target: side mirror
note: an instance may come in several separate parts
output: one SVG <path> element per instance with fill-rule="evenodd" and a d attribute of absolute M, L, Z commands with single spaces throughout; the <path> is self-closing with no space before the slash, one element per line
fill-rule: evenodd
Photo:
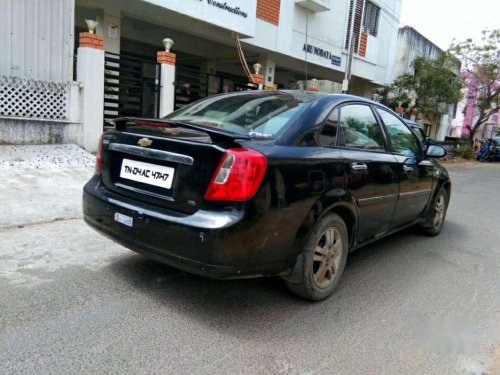
<path fill-rule="evenodd" d="M 444 157 L 447 153 L 447 152 L 444 146 L 434 144 L 430 144 L 426 149 L 425 153 L 427 157 L 434 158 L 439 158 Z"/>

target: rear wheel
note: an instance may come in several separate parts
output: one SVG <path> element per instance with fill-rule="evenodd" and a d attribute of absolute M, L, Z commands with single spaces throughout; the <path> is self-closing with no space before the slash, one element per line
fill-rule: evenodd
<path fill-rule="evenodd" d="M 300 256 L 302 259 L 298 264 L 299 268 L 295 271 L 297 274 L 294 282 L 290 281 L 286 281 L 288 288 L 294 293 L 306 299 L 317 301 L 324 299 L 331 295 L 339 283 L 344 270 L 347 257 L 348 247 L 348 234 L 346 226 L 344 222 L 340 216 L 336 214 L 329 214 L 316 224 L 315 228 L 312 231 Z"/>
<path fill-rule="evenodd" d="M 430 236 L 434 236 L 438 235 L 441 231 L 445 220 L 448 204 L 449 198 L 446 189 L 442 187 L 432 202 L 431 206 L 428 211 L 427 216 L 424 222 L 420 226 L 423 233 Z"/>

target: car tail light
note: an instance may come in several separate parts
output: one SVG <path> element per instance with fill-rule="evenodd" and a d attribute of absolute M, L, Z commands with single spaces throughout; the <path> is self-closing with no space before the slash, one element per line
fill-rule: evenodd
<path fill-rule="evenodd" d="M 254 150 L 245 148 L 234 148 L 226 151 L 214 174 L 203 199 L 208 200 L 239 201 L 249 200 L 255 194 L 261 183 L 267 166 L 267 160 L 265 156 Z"/>
<path fill-rule="evenodd" d="M 102 168 L 102 163 L 103 145 L 103 135 L 100 136 L 98 147 L 96 155 L 95 165 L 95 169 L 96 173 L 101 174 Z"/>

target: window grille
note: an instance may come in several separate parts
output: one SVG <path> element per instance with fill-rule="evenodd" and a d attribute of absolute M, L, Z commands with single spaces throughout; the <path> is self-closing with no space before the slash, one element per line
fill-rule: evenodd
<path fill-rule="evenodd" d="M 354 17 L 353 40 L 354 47 L 354 52 L 357 53 L 358 51 L 361 28 L 361 25 L 363 12 L 363 8 L 365 5 L 365 0 L 358 0 L 356 3 L 356 7 Z M 352 14 L 354 6 L 354 0 L 351 0 L 350 3 L 347 27 L 347 32 L 345 42 L 345 49 L 349 49 L 349 40 L 351 29 Z"/>
<path fill-rule="evenodd" d="M 366 2 L 365 9 L 365 14 L 363 24 L 365 31 L 369 34 L 373 36 L 377 36 L 378 26 L 378 21 L 379 17 L 380 9 L 379 7 L 370 2 Z"/>

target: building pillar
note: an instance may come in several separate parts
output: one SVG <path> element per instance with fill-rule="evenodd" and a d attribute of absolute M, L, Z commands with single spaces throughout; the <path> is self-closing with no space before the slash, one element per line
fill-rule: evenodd
<path fill-rule="evenodd" d="M 104 43 L 102 35 L 99 35 L 87 32 L 82 32 L 79 36 L 79 42 L 77 68 L 77 80 L 82 83 L 82 138 L 82 145 L 88 152 L 96 152 L 99 139 L 103 131 L 104 93 Z"/>
<path fill-rule="evenodd" d="M 252 78 L 253 78 L 253 82 L 250 82 L 258 85 L 258 89 L 261 90 L 263 89 L 264 80 L 264 76 L 260 74 L 254 73 L 256 74 L 251 74 Z"/>
<path fill-rule="evenodd" d="M 267 86 L 274 86 L 275 70 L 275 61 L 269 58 L 267 58 L 261 61 L 263 61 L 263 67 L 264 85 Z"/>
<path fill-rule="evenodd" d="M 160 92 L 160 104 L 159 113 L 160 117 L 165 116 L 174 111 L 175 93 L 175 74 L 176 54 L 172 53 L 169 51 L 157 51 L 157 63 L 161 65 Z"/>
<path fill-rule="evenodd" d="M 416 122 L 417 113 L 415 109 L 416 108 L 411 108 L 409 113 L 410 115 L 410 119 L 411 121 L 415 121 Z"/>
<path fill-rule="evenodd" d="M 104 40 L 104 47 L 105 51 L 116 54 L 120 54 L 120 39 L 121 27 L 121 18 L 118 16 L 113 16 L 106 14 L 102 16 L 97 16 L 96 19 L 98 23 L 96 30 L 98 34 L 103 36 Z"/>
<path fill-rule="evenodd" d="M 448 114 L 443 114 L 440 119 L 438 127 L 436 131 L 436 135 L 435 140 L 438 141 L 444 141 L 446 136 L 448 136 L 449 130 L 450 125 L 449 116 Z"/>
<path fill-rule="evenodd" d="M 263 89 L 264 80 L 264 76 L 260 73 L 262 66 L 261 64 L 257 62 L 253 66 L 255 73 L 251 74 L 249 71 L 250 75 L 249 80 L 251 84 L 256 84 L 258 85 L 258 89 L 261 90 Z"/>

